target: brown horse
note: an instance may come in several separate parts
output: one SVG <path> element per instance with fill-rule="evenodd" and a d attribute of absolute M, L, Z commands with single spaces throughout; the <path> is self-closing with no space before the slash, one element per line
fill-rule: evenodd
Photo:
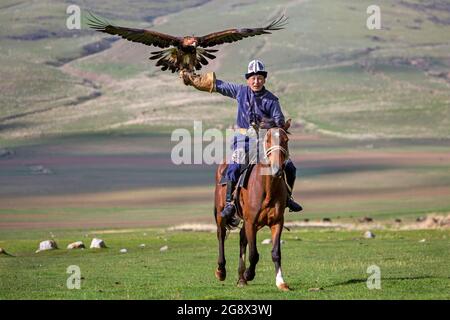
<path fill-rule="evenodd" d="M 240 250 L 238 274 L 239 274 L 238 286 L 244 286 L 255 277 L 255 270 L 259 257 L 256 241 L 256 232 L 267 225 L 271 230 L 272 238 L 272 259 L 275 265 L 276 285 L 280 290 L 288 291 L 289 287 L 284 281 L 282 276 L 280 239 L 284 223 L 284 211 L 286 206 L 287 192 L 287 187 L 283 177 L 285 160 L 289 158 L 287 129 L 291 126 L 289 119 L 283 128 L 270 128 L 265 135 L 263 144 L 266 163 L 256 163 L 248 179 L 247 188 L 240 188 L 236 203 L 243 225 L 240 231 Z M 219 248 L 218 267 L 215 273 L 216 277 L 221 281 L 225 280 L 226 276 L 224 245 L 228 222 L 220 214 L 224 207 L 226 195 L 226 188 L 218 183 L 227 164 L 221 164 L 216 171 L 215 210 Z M 250 265 L 246 269 L 245 260 L 247 244 L 249 249 L 249 259 Z"/>

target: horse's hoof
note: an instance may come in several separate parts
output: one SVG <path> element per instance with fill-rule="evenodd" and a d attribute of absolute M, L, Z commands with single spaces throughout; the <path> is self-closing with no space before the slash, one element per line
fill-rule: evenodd
<path fill-rule="evenodd" d="M 224 281 L 226 278 L 226 270 L 222 270 L 218 269 L 215 272 L 215 274 L 216 278 L 220 281 Z"/>
<path fill-rule="evenodd" d="M 290 290 L 289 286 L 285 283 L 280 283 L 282 284 L 277 285 L 278 289 L 282 291 L 290 291 Z"/>
<path fill-rule="evenodd" d="M 237 286 L 241 288 L 246 286 L 247 285 L 247 281 L 244 279 L 239 279 L 237 285 Z"/>
<path fill-rule="evenodd" d="M 255 276 L 255 272 L 252 272 L 248 270 L 247 269 L 244 273 L 244 279 L 247 281 L 251 281 L 253 280 Z"/>

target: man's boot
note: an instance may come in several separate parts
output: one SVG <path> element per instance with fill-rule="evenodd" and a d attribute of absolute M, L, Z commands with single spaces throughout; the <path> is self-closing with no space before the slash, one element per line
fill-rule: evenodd
<path fill-rule="evenodd" d="M 230 219 L 230 218 L 234 217 L 235 211 L 236 211 L 235 206 L 233 202 L 233 194 L 235 186 L 235 182 L 231 181 L 227 181 L 226 200 L 226 204 L 222 212 L 221 211 L 221 216 L 224 218 Z"/>
<path fill-rule="evenodd" d="M 302 206 L 294 201 L 290 192 L 288 192 L 287 207 L 289 208 L 289 212 L 299 212 L 303 210 Z"/>
<path fill-rule="evenodd" d="M 289 209 L 290 212 L 299 212 L 303 210 L 302 206 L 294 201 L 292 195 L 292 193 L 296 177 L 296 169 L 292 162 L 290 161 L 289 160 L 285 168 L 286 178 L 286 182 L 289 187 L 288 190 L 288 196 L 287 200 L 286 205 Z"/>

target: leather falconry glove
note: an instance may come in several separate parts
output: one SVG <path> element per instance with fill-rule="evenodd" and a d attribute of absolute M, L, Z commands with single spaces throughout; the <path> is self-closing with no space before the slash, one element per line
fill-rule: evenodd
<path fill-rule="evenodd" d="M 215 92 L 215 87 L 216 77 L 214 72 L 210 72 L 203 74 L 198 74 L 200 75 L 195 74 L 185 71 L 180 71 L 180 77 L 183 81 L 185 85 L 190 85 L 201 91 L 205 91 L 210 92 L 210 93 Z"/>

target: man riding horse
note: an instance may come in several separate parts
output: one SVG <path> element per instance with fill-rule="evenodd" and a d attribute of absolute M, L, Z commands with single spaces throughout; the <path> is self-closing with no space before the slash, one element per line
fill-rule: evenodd
<path fill-rule="evenodd" d="M 258 60 L 252 60 L 248 65 L 248 70 L 245 76 L 248 85 L 243 85 L 231 83 L 216 79 L 214 72 L 199 75 L 185 72 L 180 73 L 185 85 L 191 85 L 200 91 L 217 92 L 225 96 L 236 99 L 238 104 L 237 121 L 237 125 L 240 129 L 236 131 L 233 142 L 233 149 L 234 153 L 233 162 L 228 165 L 226 175 L 227 179 L 226 204 L 221 214 L 223 218 L 232 218 L 236 210 L 234 203 L 233 195 L 235 187 L 241 173 L 241 162 L 236 159 L 241 157 L 240 152 L 248 153 L 251 138 L 247 135 L 248 130 L 260 125 L 263 120 L 265 122 L 270 121 L 278 127 L 284 127 L 285 119 L 280 106 L 278 98 L 264 87 L 267 77 L 267 72 L 262 62 Z M 302 207 L 292 199 L 292 192 L 296 177 L 296 168 L 290 159 L 285 163 L 286 182 L 289 186 L 288 191 L 288 198 L 286 204 L 290 211 L 297 212 L 301 211 Z"/>

